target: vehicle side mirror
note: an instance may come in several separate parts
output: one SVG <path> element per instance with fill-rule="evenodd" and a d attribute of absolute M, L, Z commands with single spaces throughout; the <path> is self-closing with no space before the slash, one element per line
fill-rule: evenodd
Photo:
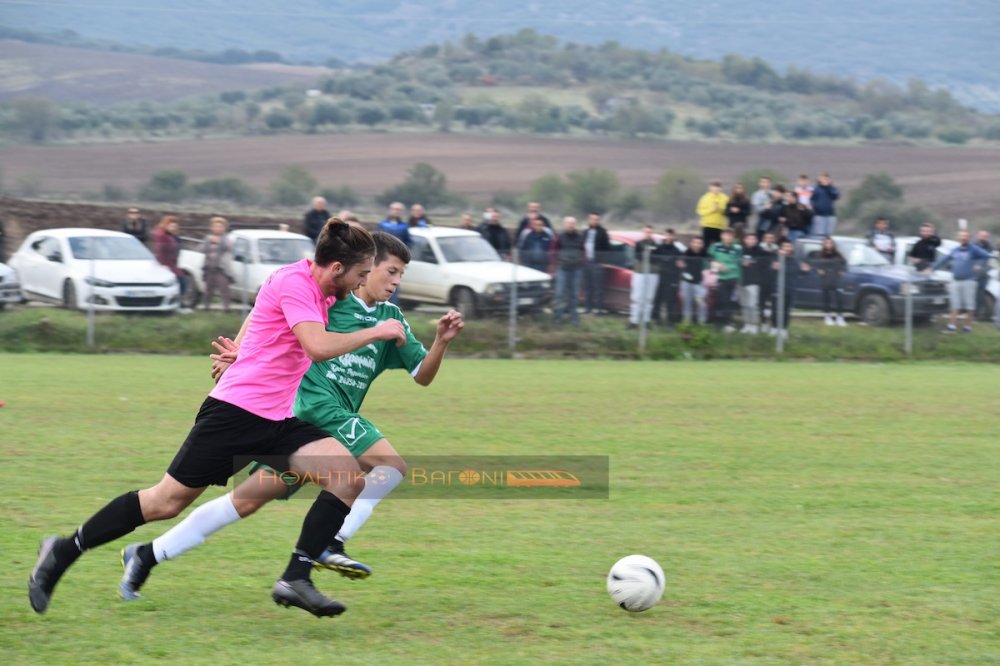
<path fill-rule="evenodd" d="M 238 262 L 245 263 L 246 263 L 246 258 L 244 255 L 240 254 L 235 254 L 233 258 L 233 260 Z"/>
<path fill-rule="evenodd" d="M 58 263 L 62 263 L 62 256 L 60 252 L 56 252 L 51 254 L 46 257 L 49 261 Z"/>

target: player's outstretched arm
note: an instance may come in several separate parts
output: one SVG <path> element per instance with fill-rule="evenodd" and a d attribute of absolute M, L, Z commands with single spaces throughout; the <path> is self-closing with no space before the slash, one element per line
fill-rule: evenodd
<path fill-rule="evenodd" d="M 379 323 L 374 327 L 347 333 L 329 333 L 321 322 L 301 322 L 293 327 L 293 331 L 310 360 L 320 362 L 346 354 L 374 342 L 396 340 L 398 346 L 406 343 L 406 333 L 402 323 L 394 318 Z"/>
<path fill-rule="evenodd" d="M 423 386 L 428 386 L 434 379 L 442 363 L 449 344 L 458 336 L 464 327 L 462 316 L 458 311 L 451 310 L 437 321 L 435 339 L 427 355 L 422 362 L 418 371 L 414 378 L 417 383 Z"/>

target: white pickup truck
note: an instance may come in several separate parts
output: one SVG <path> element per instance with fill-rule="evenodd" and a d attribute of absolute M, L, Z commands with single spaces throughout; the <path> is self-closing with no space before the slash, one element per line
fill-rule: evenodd
<path fill-rule="evenodd" d="M 313 256 L 314 243 L 306 236 L 286 231 L 259 229 L 242 229 L 230 232 L 227 236 L 232 252 L 230 271 L 233 282 L 230 288 L 232 300 L 253 303 L 260 288 L 271 273 L 281 267 Z M 202 300 L 205 289 L 203 273 L 204 255 L 200 250 L 181 249 L 178 265 L 188 279 L 188 287 L 184 295 L 184 306 L 193 308 Z"/>
<path fill-rule="evenodd" d="M 503 261 L 496 251 L 479 233 L 460 229 L 436 227 L 410 229 L 412 259 L 406 270 L 400 292 L 401 305 L 406 309 L 419 303 L 453 305 L 469 319 L 482 314 L 509 311 L 512 296 L 519 310 L 536 311 L 548 305 L 552 298 L 552 278 L 547 273 Z M 512 287 L 516 281 L 516 292 Z"/>

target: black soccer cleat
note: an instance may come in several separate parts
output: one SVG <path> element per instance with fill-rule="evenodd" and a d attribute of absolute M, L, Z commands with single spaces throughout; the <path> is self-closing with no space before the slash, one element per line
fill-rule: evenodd
<path fill-rule="evenodd" d="M 43 539 L 40 545 L 38 559 L 29 579 L 28 586 L 29 600 L 34 611 L 40 614 L 45 612 L 49 604 L 55 587 L 61 577 L 68 567 L 68 563 L 59 562 L 55 550 L 56 546 L 62 539 L 57 536 L 51 536 Z"/>
<path fill-rule="evenodd" d="M 346 607 L 338 601 L 328 598 L 316 589 L 311 580 L 303 579 L 288 581 L 280 579 L 273 586 L 271 595 L 276 604 L 285 607 L 293 606 L 303 609 L 317 617 L 330 617 L 338 615 L 345 611 Z"/>
<path fill-rule="evenodd" d="M 335 539 L 331 543 L 315 561 L 314 568 L 332 570 L 349 579 L 365 579 L 372 574 L 371 568 L 364 564 L 351 558 L 344 550 L 344 543 Z"/>
<path fill-rule="evenodd" d="M 151 567 L 146 566 L 136 552 L 141 544 L 132 544 L 121 550 L 121 563 L 124 571 L 119 586 L 119 596 L 126 601 L 140 600 L 139 590 L 147 579 L 151 571 Z"/>

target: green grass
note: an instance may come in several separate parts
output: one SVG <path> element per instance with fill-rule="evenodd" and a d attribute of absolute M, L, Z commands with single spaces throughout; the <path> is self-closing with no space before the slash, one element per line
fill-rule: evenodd
<path fill-rule="evenodd" d="M 992 323 L 977 323 L 975 335 L 941 336 L 939 324 L 916 327 L 911 357 L 904 352 L 904 330 L 900 326 L 873 328 L 852 325 L 846 329 L 825 327 L 818 318 L 795 318 L 783 355 L 776 354 L 774 339 L 767 336 L 725 335 L 710 327 L 676 331 L 653 327 L 650 331 L 644 359 L 800 359 L 830 361 L 849 360 L 877 361 L 936 360 L 1000 362 L 1000 336 Z M 84 313 L 35 307 L 11 309 L 0 314 L 0 339 L 4 352 L 142 352 L 203 355 L 212 351 L 208 343 L 218 335 L 234 335 L 243 320 L 239 313 L 199 312 L 187 316 L 97 315 L 94 348 L 86 346 L 86 317 Z M 592 357 L 639 358 L 639 332 L 626 330 L 624 317 L 584 317 L 580 328 L 553 325 L 549 315 L 524 315 L 519 319 L 517 354 L 533 357 Z M 451 347 L 453 354 L 510 357 L 508 322 L 505 316 L 469 321 L 463 334 Z M 422 308 L 406 313 L 416 335 L 429 345 L 434 336 L 434 321 L 441 313 Z"/>
<path fill-rule="evenodd" d="M 594 454 L 611 456 L 611 500 L 567 501 L 387 500 L 352 543 L 351 553 L 374 566 L 375 576 L 361 583 L 318 573 L 319 586 L 349 604 L 347 615 L 324 621 L 270 603 L 268 588 L 282 569 L 308 504 L 298 501 L 273 506 L 213 537 L 207 545 L 156 570 L 141 602 L 126 604 L 116 599 L 119 542 L 85 555 L 62 582 L 45 617 L 31 612 L 24 591 L 40 536 L 68 532 L 114 495 L 158 481 L 185 434 L 209 384 L 206 361 L 191 357 L 0 354 L 0 453 L 6 462 L 0 512 L 1 582 L 0 645 L 6 664 L 164 662 L 171 663 L 371 663 L 988 664 L 1000 662 L 1000 577 L 997 566 L 1000 471 L 996 416 L 1000 367 L 988 365 L 893 365 L 450 360 L 431 389 L 419 389 L 402 373 L 389 373 L 371 392 L 366 413 L 406 455 L 479 454 Z M 669 578 L 664 602 L 644 614 L 628 614 L 615 607 L 605 592 L 604 576 L 615 559 L 637 551 L 659 560 Z M 142 526 L 131 539 L 151 539 L 170 525 Z"/>

